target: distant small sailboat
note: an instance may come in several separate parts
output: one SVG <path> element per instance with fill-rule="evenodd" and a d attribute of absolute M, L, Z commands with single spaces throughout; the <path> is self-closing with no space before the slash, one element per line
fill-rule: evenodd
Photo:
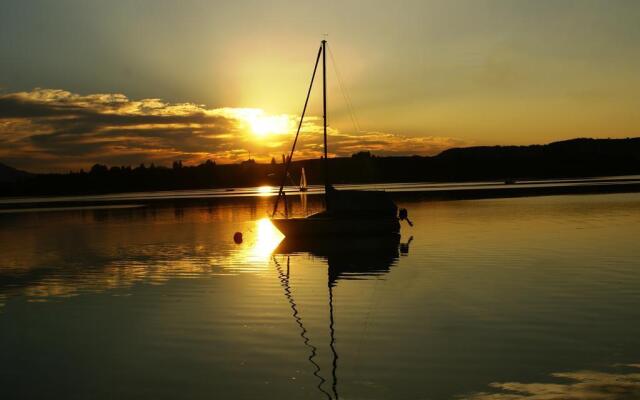
<path fill-rule="evenodd" d="M 306 192 L 308 190 L 307 185 L 307 181 L 304 166 L 301 170 L 301 177 L 299 186 L 299 190 L 302 192 Z"/>
<path fill-rule="evenodd" d="M 407 213 L 405 209 L 401 209 L 399 214 L 396 205 L 387 193 L 383 191 L 351 190 L 337 190 L 330 184 L 327 141 L 326 72 L 326 40 L 323 40 L 318 52 L 310 84 L 295 138 L 290 153 L 285 162 L 282 181 L 271 217 L 272 223 L 287 237 L 301 237 L 335 235 L 353 235 L 364 236 L 394 234 L 400 232 L 400 219 L 407 219 Z M 289 218 L 287 201 L 284 189 L 295 148 L 304 118 L 314 80 L 321 56 L 322 56 L 323 96 L 324 168 L 325 190 L 325 211 L 316 213 L 303 218 Z M 280 199 L 284 200 L 284 218 L 276 218 Z M 303 191 L 303 179 L 306 187 L 306 177 L 303 169 L 300 190 Z"/>

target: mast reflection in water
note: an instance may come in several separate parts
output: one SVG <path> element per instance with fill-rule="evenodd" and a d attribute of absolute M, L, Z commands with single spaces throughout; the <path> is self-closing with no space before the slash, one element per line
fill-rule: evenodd
<path fill-rule="evenodd" d="M 300 336 L 310 353 L 308 359 L 314 369 L 313 374 L 318 380 L 317 389 L 329 399 L 339 399 L 338 388 L 338 362 L 339 358 L 336 343 L 336 330 L 334 314 L 334 288 L 340 279 L 364 279 L 388 273 L 399 257 L 399 247 L 404 255 L 408 254 L 409 244 L 413 238 L 409 239 L 407 243 L 400 244 L 400 234 L 374 237 L 343 237 L 285 238 L 275 250 L 273 258 L 285 296 L 289 302 L 294 320 L 300 329 Z M 332 356 L 331 369 L 331 393 L 323 387 L 327 380 L 322 374 L 320 364 L 315 360 L 318 353 L 318 348 L 312 344 L 295 301 L 290 283 L 291 265 L 291 259 L 290 254 L 307 253 L 312 256 L 326 260 L 328 268 L 327 275 L 327 288 L 329 319 L 329 348 Z M 279 255 L 286 256 L 286 270 L 285 272 L 278 258 Z"/>
<path fill-rule="evenodd" d="M 410 206 L 415 227 L 402 230 L 416 238 L 376 242 L 346 239 L 298 244 L 286 239 L 260 219 L 272 209 L 272 197 L 231 198 L 178 207 L 172 205 L 0 213 L 0 341 L 2 398 L 162 398 L 305 399 L 322 398 L 415 399 L 567 398 L 572 394 L 611 399 L 638 398 L 638 364 L 640 353 L 640 275 L 637 238 L 640 234 L 640 194 L 565 196 L 445 202 L 409 200 L 398 205 Z M 304 215 L 303 195 L 288 196 L 291 215 Z M 309 212 L 322 207 L 321 196 L 307 195 Z M 237 245 L 232 238 L 241 231 L 244 241 Z"/>

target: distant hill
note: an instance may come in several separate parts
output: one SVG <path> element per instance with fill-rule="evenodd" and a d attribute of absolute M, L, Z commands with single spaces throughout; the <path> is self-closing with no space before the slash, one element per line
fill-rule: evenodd
<path fill-rule="evenodd" d="M 33 175 L 25 171 L 22 171 L 8 166 L 4 164 L 0 163 L 0 182 L 15 182 L 15 181 L 31 177 Z"/>
<path fill-rule="evenodd" d="M 510 181 L 515 180 L 590 177 L 620 175 L 640 175 L 640 138 L 616 139 L 587 139 L 583 138 L 557 142 L 544 145 L 514 146 L 482 146 L 450 149 L 432 157 L 414 156 L 381 157 L 365 151 L 346 157 L 330 158 L 329 163 L 330 182 L 338 183 L 481 181 Z M 172 168 L 155 166 L 121 167 L 111 167 L 95 164 L 90 171 L 65 174 L 43 174 L 33 175 L 1 165 L 0 172 L 4 178 L 0 183 L 0 194 L 5 195 L 85 194 L 141 191 L 277 185 L 281 184 L 283 165 L 275 163 L 263 164 L 251 160 L 236 164 L 219 165 L 212 161 L 196 166 L 184 166 L 177 160 Z M 290 170 L 291 179 L 287 179 L 287 185 L 299 182 L 301 169 L 304 167 L 309 185 L 322 184 L 324 180 L 323 159 L 294 160 Z"/>
<path fill-rule="evenodd" d="M 449 149 L 434 157 L 435 164 L 441 171 L 454 179 L 515 178 L 542 178 L 575 177 L 636 174 L 640 173 L 640 138 L 614 139 L 598 139 L 581 138 L 540 145 L 518 146 L 489 146 Z"/>

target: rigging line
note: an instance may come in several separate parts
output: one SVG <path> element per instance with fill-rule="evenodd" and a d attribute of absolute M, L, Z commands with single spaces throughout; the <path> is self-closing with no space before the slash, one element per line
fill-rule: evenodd
<path fill-rule="evenodd" d="M 322 97 L 323 101 L 323 124 L 324 158 L 324 165 L 325 195 L 325 206 L 328 212 L 330 209 L 329 193 L 330 189 L 329 176 L 328 153 L 327 136 L 327 105 L 326 75 L 326 40 L 322 40 L 321 44 L 322 52 L 322 61 L 323 67 L 322 69 L 323 77 L 322 81 L 323 85 Z"/>
<path fill-rule="evenodd" d="M 311 350 L 308 358 L 309 362 L 313 365 L 315 369 L 313 375 L 317 377 L 319 381 L 317 388 L 322 393 L 330 400 L 333 399 L 329 393 L 321 387 L 327 381 L 320 374 L 321 369 L 319 364 L 314 359 L 317 354 L 317 348 L 310 343 L 310 339 L 307 335 L 307 331 L 302 322 L 302 320 L 297 309 L 297 305 L 294 300 L 289 281 L 289 264 L 290 260 L 288 256 L 287 261 L 287 273 L 285 274 L 282 270 L 281 264 L 277 261 L 275 256 L 272 257 L 278 273 L 278 277 L 284 290 L 284 294 L 288 301 L 293 312 L 293 317 L 296 323 L 300 328 L 300 335 L 303 339 L 304 345 Z"/>
<path fill-rule="evenodd" d="M 279 189 L 278 196 L 276 200 L 272 214 L 272 217 L 274 217 L 277 211 L 278 206 L 280 199 L 283 194 L 284 187 L 289 168 L 292 160 L 295 148 L 301 129 L 309 100 L 315 77 L 320 58 L 323 48 L 323 46 L 320 46 L 317 56 L 312 75 L 311 80 L 305 101 L 296 134 L 290 153 L 289 157 L 285 161 L 285 167 L 282 182 Z"/>
<path fill-rule="evenodd" d="M 350 96 L 342 78 L 342 76 L 339 70 L 331 49 L 329 47 L 329 52 L 339 85 L 342 94 L 348 109 L 354 127 L 358 133 L 361 131 L 355 113 L 351 100 Z"/>
<path fill-rule="evenodd" d="M 348 91 L 345 85 L 332 52 L 330 46 L 328 49 L 340 89 L 348 109 L 350 116 L 352 122 L 357 133 L 363 132 L 360 128 L 350 96 Z"/>

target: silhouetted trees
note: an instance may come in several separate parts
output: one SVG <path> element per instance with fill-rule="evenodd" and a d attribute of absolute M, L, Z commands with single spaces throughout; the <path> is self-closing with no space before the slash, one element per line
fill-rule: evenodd
<path fill-rule="evenodd" d="M 431 157 L 412 156 L 392 157 L 375 156 L 367 151 L 356 153 L 352 157 L 330 158 L 329 163 L 330 180 L 335 183 L 414 182 L 425 181 L 458 181 L 553 178 L 640 174 L 640 138 L 624 139 L 577 139 L 553 143 L 546 145 L 475 147 L 450 149 Z M 38 174 L 13 182 L 0 183 L 0 195 L 33 195 L 78 194 L 233 187 L 269 185 L 280 185 L 284 164 L 277 164 L 273 158 L 270 163 L 261 164 L 252 159 L 237 164 L 218 165 L 210 160 L 196 166 L 186 166 L 176 160 L 170 168 L 152 164 L 147 168 L 143 163 L 139 167 L 94 165 L 88 173 L 83 171 L 66 174 Z M 299 182 L 301 168 L 304 167 L 309 185 L 324 183 L 324 170 L 322 158 L 292 162 L 290 173 L 293 182 Z"/>

